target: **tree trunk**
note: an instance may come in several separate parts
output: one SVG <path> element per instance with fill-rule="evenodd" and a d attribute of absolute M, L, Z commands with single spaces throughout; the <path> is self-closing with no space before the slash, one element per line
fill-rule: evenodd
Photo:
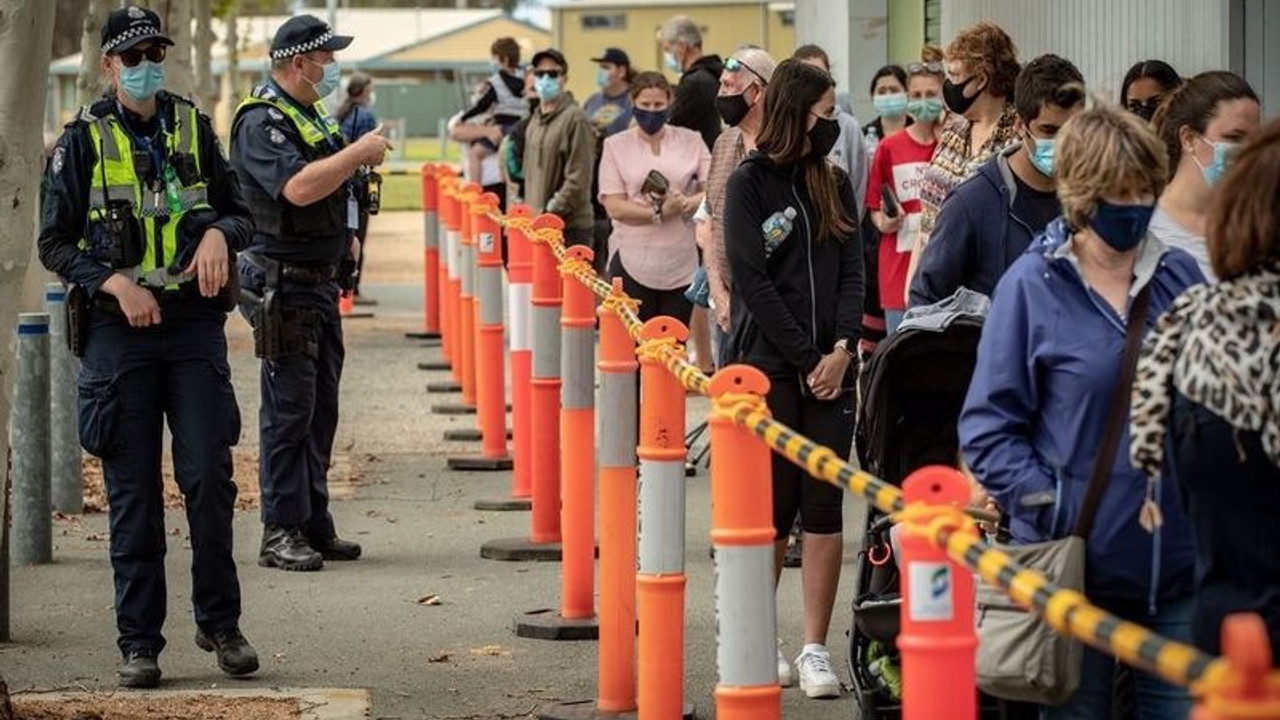
<path fill-rule="evenodd" d="M 101 67 L 101 28 L 108 13 L 114 8 L 114 4 L 108 0 L 90 0 L 83 20 L 82 33 L 80 46 L 82 57 L 77 83 L 77 103 L 82 106 L 90 104 L 105 90 Z"/>
<path fill-rule="evenodd" d="M 22 291 L 35 246 L 40 181 L 44 166 L 42 134 L 48 70 L 51 57 L 55 3 L 24 0 L 0 0 L 0 66 L 6 69 L 0 79 L 0 137 L 0 331 L 13 338 L 12 330 L 22 303 Z M 10 420 L 13 384 L 14 345 L 12 339 L 0 345 L 0 428 L 7 428 Z M 7 492 L 0 492 L 0 518 L 8 517 Z M 8 435 L 0 433 L 0 456 L 8 457 Z M 7 535 L 7 524 L 0 520 L 0 543 Z M 9 484 L 9 472 L 6 468 L 0 490 L 6 490 Z M 7 618 L 0 618 L 0 635 L 7 627 Z M 0 580 L 7 583 L 7 572 L 0 572 Z"/>
<path fill-rule="evenodd" d="M 0 720 L 15 720 L 15 716 L 11 705 L 7 686 L 2 675 L 0 677 Z"/>
<path fill-rule="evenodd" d="M 211 53 L 213 44 L 216 39 L 212 27 L 212 11 L 211 0 L 194 0 L 193 11 L 195 22 L 195 34 L 193 39 L 194 59 L 194 67 L 196 74 L 196 98 L 201 109 L 208 114 L 213 114 L 220 93 L 217 80 L 212 71 Z"/>
<path fill-rule="evenodd" d="M 195 76 L 192 70 L 192 5 L 190 0 L 151 0 L 150 5 L 160 18 L 165 34 L 173 40 L 175 45 L 169 49 L 165 65 L 165 89 L 180 96 L 190 98 L 195 95 L 196 87 Z"/>
<path fill-rule="evenodd" d="M 226 57 L 227 61 L 228 99 L 224 126 L 229 128 L 236 106 L 244 95 L 244 90 L 241 86 L 241 76 L 239 70 L 240 48 L 240 40 L 238 30 L 238 21 L 240 5 L 239 0 L 228 0 L 223 18 L 226 25 L 226 35 L 225 40 L 227 48 Z"/>

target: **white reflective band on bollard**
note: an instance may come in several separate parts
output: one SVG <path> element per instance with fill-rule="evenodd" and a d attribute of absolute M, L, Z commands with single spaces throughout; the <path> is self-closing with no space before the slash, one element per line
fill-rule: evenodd
<path fill-rule="evenodd" d="M 449 280 L 458 280 L 460 277 L 459 273 L 461 261 L 461 247 L 462 247 L 460 230 L 448 230 L 446 234 L 446 251 L 445 256 Z"/>
<path fill-rule="evenodd" d="M 466 297 L 474 297 L 476 280 L 476 257 L 474 245 L 462 243 L 459 250 L 459 257 L 458 276 L 461 282 L 461 296 Z"/>
<path fill-rule="evenodd" d="M 639 539 L 638 554 L 638 572 L 651 575 L 684 574 L 685 490 L 684 461 L 656 461 L 641 459 L 639 473 L 637 531 Z"/>
<path fill-rule="evenodd" d="M 715 549 L 717 626 L 717 662 L 720 685 L 743 687 L 773 684 L 777 682 L 775 608 L 774 580 L 773 576 L 774 546 L 735 546 L 717 545 Z"/>
<path fill-rule="evenodd" d="M 605 410 L 600 414 L 599 467 L 633 467 L 636 463 L 636 450 L 638 423 L 636 404 L 637 374 L 605 372 L 600 374 L 600 407 Z"/>
<path fill-rule="evenodd" d="M 503 301 L 502 297 L 503 271 L 500 267 L 477 267 L 477 296 L 480 306 L 480 324 L 486 326 L 501 325 L 503 321 Z"/>
<path fill-rule="evenodd" d="M 574 328 L 562 328 L 562 341 L 561 376 L 563 380 L 561 391 L 561 399 L 562 407 L 569 410 L 593 408 L 595 399 L 595 333 L 594 329 Z M 574 440 L 587 441 L 582 438 Z"/>
<path fill-rule="evenodd" d="M 532 285 L 528 283 L 510 283 L 508 298 L 510 338 L 510 348 L 511 352 L 532 350 L 530 331 L 532 308 L 531 303 Z"/>
<path fill-rule="evenodd" d="M 437 211 L 433 210 L 426 210 L 424 213 L 424 226 L 425 248 L 437 248 L 439 244 L 439 239 L 438 235 L 439 229 Z"/>
<path fill-rule="evenodd" d="M 561 309 L 558 305 L 553 307 L 532 307 L 533 331 L 533 355 L 532 378 L 560 378 L 561 362 L 561 327 L 560 323 Z"/>

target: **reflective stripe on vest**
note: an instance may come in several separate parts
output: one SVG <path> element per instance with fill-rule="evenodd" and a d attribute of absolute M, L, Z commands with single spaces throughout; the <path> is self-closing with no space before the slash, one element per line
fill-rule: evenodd
<path fill-rule="evenodd" d="M 89 220 L 99 219 L 108 201 L 129 201 L 135 216 L 141 221 L 145 242 L 142 262 L 137 269 L 140 275 L 171 263 L 178 253 L 177 229 L 186 212 L 199 207 L 208 207 L 208 193 L 200 163 L 200 149 L 198 145 L 198 112 L 194 106 L 174 97 L 172 129 L 164 132 L 167 156 L 188 155 L 193 157 L 199 179 L 195 184 L 177 187 L 177 211 L 171 208 L 164 188 L 157 192 L 147 187 L 137 173 L 133 162 L 133 142 L 115 114 L 93 119 L 88 125 L 91 141 L 98 158 L 92 170 L 89 194 Z M 167 218 L 163 223 L 157 223 L 157 218 Z M 157 243 L 157 224 L 160 237 Z"/>
<path fill-rule="evenodd" d="M 298 131 L 302 139 L 309 147 L 328 151 L 330 141 L 340 144 L 340 127 L 336 120 L 329 115 L 322 102 L 318 102 L 313 106 L 323 126 L 317 124 L 313 119 L 308 117 L 292 103 L 282 98 L 269 88 L 261 86 L 242 101 L 235 113 L 237 117 L 247 108 L 259 105 L 264 105 L 277 110 L 289 119 Z M 329 135 L 325 136 L 326 129 Z"/>

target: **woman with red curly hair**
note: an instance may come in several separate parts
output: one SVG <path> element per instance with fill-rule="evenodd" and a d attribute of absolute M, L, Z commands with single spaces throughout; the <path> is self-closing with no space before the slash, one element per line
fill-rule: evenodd
<path fill-rule="evenodd" d="M 1007 33 L 995 23 L 983 21 L 962 30 L 944 50 L 946 77 L 943 87 L 945 104 L 952 114 L 940 133 L 937 149 L 930 164 L 920 175 L 919 191 L 922 210 L 921 225 L 913 248 L 906 281 L 908 288 L 924 246 L 928 244 L 939 209 L 952 190 L 975 173 L 982 164 L 1017 140 L 1015 130 L 1014 85 L 1020 70 L 1016 47 Z"/>

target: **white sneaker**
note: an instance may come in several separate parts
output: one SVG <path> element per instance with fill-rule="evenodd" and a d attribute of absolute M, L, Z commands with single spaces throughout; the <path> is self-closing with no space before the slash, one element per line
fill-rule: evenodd
<path fill-rule="evenodd" d="M 838 698 L 841 693 L 840 683 L 831 666 L 829 652 L 823 650 L 806 650 L 797 657 L 795 663 L 799 673 L 799 686 L 808 698 Z"/>
<path fill-rule="evenodd" d="M 785 657 L 781 649 L 781 639 L 778 640 L 777 661 L 777 671 L 778 681 L 781 687 L 792 687 L 795 683 L 794 673 L 790 663 Z"/>

